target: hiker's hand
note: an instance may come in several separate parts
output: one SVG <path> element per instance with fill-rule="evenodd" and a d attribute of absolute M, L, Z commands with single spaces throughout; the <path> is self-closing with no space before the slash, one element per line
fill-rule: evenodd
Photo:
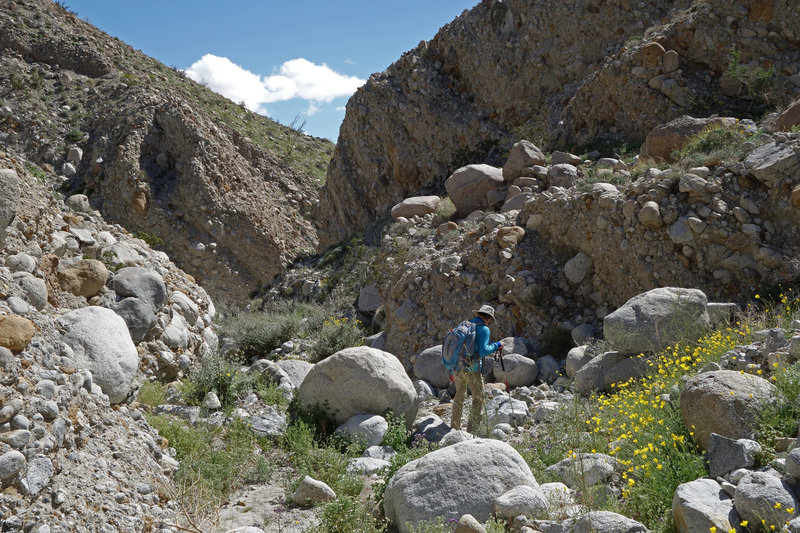
<path fill-rule="evenodd" d="M 499 342 L 497 351 L 502 357 L 502 351 L 504 347 L 504 344 L 501 342 Z"/>

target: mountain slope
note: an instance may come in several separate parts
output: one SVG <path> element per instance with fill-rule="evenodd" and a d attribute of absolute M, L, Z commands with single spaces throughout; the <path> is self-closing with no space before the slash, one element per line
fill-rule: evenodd
<path fill-rule="evenodd" d="M 328 140 L 313 138 L 252 113 L 91 26 L 61 6 L 45 0 L 5 2 L 0 7 L 0 133 L 9 147 L 38 162 L 42 169 L 69 177 L 65 187 L 74 192 L 87 192 L 106 218 L 146 235 L 169 251 L 171 257 L 220 299 L 229 300 L 243 297 L 279 272 L 299 255 L 310 253 L 317 245 L 315 232 L 306 215 L 317 201 L 317 191 L 333 146 Z"/>
<path fill-rule="evenodd" d="M 760 110 L 756 97 L 766 88 L 775 102 L 784 103 L 800 84 L 798 76 L 800 17 L 790 0 L 750 0 L 746 2 L 671 0 L 618 0 L 603 2 L 592 0 L 485 0 L 440 30 L 436 37 L 408 52 L 384 72 L 376 74 L 351 98 L 324 189 L 317 223 L 322 248 L 364 228 L 405 197 L 424 190 L 440 193 L 443 180 L 460 165 L 484 161 L 493 148 L 502 154 L 508 141 L 524 138 L 545 144 L 575 145 L 598 139 L 641 139 L 656 125 L 687 113 L 702 116 L 745 109 L 751 114 Z M 761 73 L 766 86 L 753 95 L 754 83 L 741 83 Z M 739 68 L 731 77 L 732 49 L 737 50 Z"/>

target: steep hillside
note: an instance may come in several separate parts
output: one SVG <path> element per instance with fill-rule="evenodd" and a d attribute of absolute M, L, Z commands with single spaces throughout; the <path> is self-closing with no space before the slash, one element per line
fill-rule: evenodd
<path fill-rule="evenodd" d="M 322 248 L 364 228 L 409 194 L 426 190 L 441 194 L 441 182 L 460 165 L 484 160 L 494 147 L 521 138 L 567 146 L 599 139 L 641 139 L 658 124 L 687 113 L 700 117 L 722 112 L 763 113 L 764 96 L 782 104 L 800 85 L 798 74 L 800 17 L 791 0 L 708 1 L 620 0 L 601 2 L 594 0 L 485 0 L 440 30 L 435 38 L 408 52 L 384 72 L 376 74 L 351 98 L 323 191 L 317 220 Z"/>
<path fill-rule="evenodd" d="M 0 5 L 0 140 L 46 170 L 65 176 L 65 190 L 85 193 L 109 220 L 121 224 L 169 250 L 170 256 L 220 299 L 242 298 L 298 257 L 313 251 L 318 241 L 308 218 L 333 147 L 327 140 L 312 138 L 255 114 L 187 79 L 180 71 L 165 66 L 91 26 L 60 5 L 46 0 L 13 0 Z"/>

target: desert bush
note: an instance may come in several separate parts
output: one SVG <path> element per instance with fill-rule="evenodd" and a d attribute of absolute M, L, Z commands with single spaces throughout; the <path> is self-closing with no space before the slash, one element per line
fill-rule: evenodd
<path fill-rule="evenodd" d="M 762 132 L 751 133 L 739 125 L 728 127 L 718 125 L 709 127 L 691 137 L 689 141 L 682 149 L 675 151 L 672 155 L 673 160 L 678 161 L 678 165 L 684 168 L 689 168 L 704 165 L 717 164 L 722 161 L 730 162 L 739 161 L 745 157 L 754 147 L 764 143 Z"/>
<path fill-rule="evenodd" d="M 142 404 L 154 407 L 165 403 L 167 395 L 167 390 L 166 385 L 157 381 L 144 383 L 139 389 L 136 396 L 137 400 Z"/>
<path fill-rule="evenodd" d="M 369 505 L 353 496 L 342 496 L 325 505 L 320 518 L 320 524 L 311 530 L 312 533 L 339 533 L 345 531 L 355 533 L 379 533 L 385 530 L 385 523 L 381 520 L 376 520 Z"/>
<path fill-rule="evenodd" d="M 148 423 L 162 435 L 176 451 L 176 458 L 181 464 L 174 478 L 174 497 L 179 500 L 187 516 L 194 521 L 204 514 L 212 514 L 222 500 L 246 483 L 262 483 L 270 479 L 273 471 L 270 460 L 258 451 L 267 448 L 265 442 L 254 435 L 243 422 L 236 421 L 225 428 L 214 428 L 202 425 L 192 425 L 165 415 L 146 415 Z"/>
<path fill-rule="evenodd" d="M 256 389 L 262 379 L 261 375 L 248 372 L 242 368 L 240 363 L 226 359 L 223 355 L 216 353 L 205 357 L 193 367 L 182 387 L 182 391 L 188 403 L 199 404 L 210 390 L 215 392 L 223 406 L 232 406 L 238 398 Z"/>
<path fill-rule="evenodd" d="M 233 339 L 245 360 L 267 357 L 275 349 L 294 337 L 300 330 L 303 317 L 300 311 L 291 311 L 286 313 L 260 312 L 250 313 L 239 313 L 220 322 L 220 331 L 223 336 Z"/>
<path fill-rule="evenodd" d="M 349 318 L 337 318 L 331 317 L 323 323 L 321 328 L 316 334 L 316 341 L 310 352 L 312 358 L 312 362 L 318 362 L 339 351 L 346 348 L 363 345 L 364 333 L 361 322 L 355 319 Z"/>

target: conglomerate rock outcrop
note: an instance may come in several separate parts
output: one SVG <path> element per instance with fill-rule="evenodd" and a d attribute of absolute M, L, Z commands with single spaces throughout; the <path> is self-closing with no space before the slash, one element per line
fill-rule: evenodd
<path fill-rule="evenodd" d="M 800 88 L 799 59 L 800 17 L 791 0 L 762 2 L 619 0 L 600 2 L 593 0 L 485 0 L 441 29 L 431 41 L 420 43 L 383 72 L 374 74 L 351 98 L 323 190 L 316 223 L 322 249 L 368 226 L 410 193 L 425 190 L 440 193 L 441 181 L 462 164 L 482 162 L 493 146 L 533 133 L 562 145 L 575 145 L 598 138 L 641 139 L 655 126 L 689 112 L 707 116 L 725 109 L 751 108 L 763 91 L 782 103 Z M 766 87 L 757 86 L 759 75 Z"/>

